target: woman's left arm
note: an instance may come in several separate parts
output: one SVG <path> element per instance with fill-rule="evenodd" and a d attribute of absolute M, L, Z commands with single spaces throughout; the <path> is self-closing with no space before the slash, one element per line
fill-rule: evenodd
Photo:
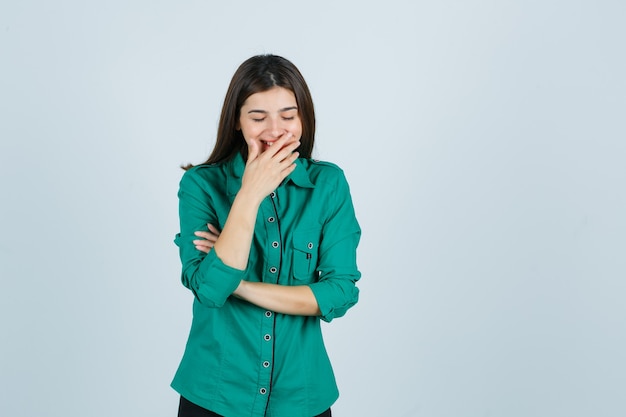
<path fill-rule="evenodd" d="M 307 285 L 287 286 L 255 282 L 242 282 L 233 294 L 263 308 L 285 314 L 319 316 L 323 320 L 328 322 L 345 314 L 358 300 L 359 291 L 356 284 L 361 275 L 357 267 L 356 253 L 361 234 L 361 230 L 356 219 L 348 184 L 342 171 L 336 167 L 330 168 L 324 185 L 330 192 L 325 204 L 329 209 L 323 220 L 322 238 L 320 242 L 316 267 L 317 281 Z"/>
<path fill-rule="evenodd" d="M 243 280 L 233 294 L 238 297 L 258 306 L 265 309 L 279 313 L 292 315 L 315 316 L 320 315 L 320 310 L 316 299 L 310 287 L 306 285 L 292 286 L 288 286 L 259 282 L 251 282 Z"/>
<path fill-rule="evenodd" d="M 355 283 L 362 277 L 357 265 L 357 248 L 361 235 L 361 230 L 356 218 L 348 183 L 343 173 L 339 168 L 335 167 L 327 179 L 327 186 L 332 192 L 324 201 L 329 210 L 324 219 L 321 241 L 318 252 L 317 270 L 319 274 L 317 281 L 309 285 L 313 293 L 320 311 L 319 315 L 322 320 L 329 322 L 335 318 L 345 315 L 348 310 L 358 302 L 359 290 Z"/>

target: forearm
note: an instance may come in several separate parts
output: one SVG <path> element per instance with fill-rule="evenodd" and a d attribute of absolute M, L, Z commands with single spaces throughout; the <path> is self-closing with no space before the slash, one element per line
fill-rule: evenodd
<path fill-rule="evenodd" d="M 294 315 L 309 316 L 316 316 L 320 314 L 318 303 L 313 293 L 309 287 L 305 285 L 295 286 L 286 286 L 266 283 L 242 281 L 238 288 L 235 290 L 234 295 L 260 307 L 279 313 Z"/>
<path fill-rule="evenodd" d="M 245 193 L 241 193 L 236 196 L 230 211 L 226 222 L 213 248 L 220 259 L 224 264 L 237 269 L 242 270 L 246 269 L 248 261 L 252 239 L 254 232 L 254 227 L 260 202 L 253 197 Z"/>

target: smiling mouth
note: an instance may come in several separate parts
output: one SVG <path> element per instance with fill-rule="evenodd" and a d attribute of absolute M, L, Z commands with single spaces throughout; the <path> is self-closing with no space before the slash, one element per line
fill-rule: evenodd
<path fill-rule="evenodd" d="M 275 142 L 269 142 L 261 140 L 262 143 L 267 146 L 273 146 L 271 145 Z"/>

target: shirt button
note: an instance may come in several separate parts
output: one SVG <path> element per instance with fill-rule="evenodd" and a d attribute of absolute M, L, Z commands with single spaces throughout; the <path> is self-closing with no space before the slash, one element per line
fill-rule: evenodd
<path fill-rule="evenodd" d="M 268 270 L 272 273 L 276 273 L 277 272 L 277 268 L 276 267 L 272 267 Z"/>
<path fill-rule="evenodd" d="M 275 218 L 273 217 L 269 217 L 267 220 L 268 222 L 273 223 L 275 220 Z"/>
<path fill-rule="evenodd" d="M 270 318 L 272 316 L 272 312 L 270 311 L 266 311 L 265 314 L 266 317 Z"/>
<path fill-rule="evenodd" d="M 271 335 L 267 334 L 264 336 L 264 340 L 266 341 L 270 341 L 271 339 Z"/>
<path fill-rule="evenodd" d="M 267 391 L 265 388 L 262 388 L 258 391 L 263 395 L 265 395 Z"/>
<path fill-rule="evenodd" d="M 311 242 L 309 242 L 307 246 L 309 248 L 307 249 L 312 249 L 313 247 L 313 243 Z"/>
<path fill-rule="evenodd" d="M 266 368 L 268 368 L 270 366 L 270 362 L 268 361 L 264 361 L 263 363 L 263 367 Z"/>
<path fill-rule="evenodd" d="M 271 198 L 275 198 L 276 194 L 275 192 L 271 192 L 270 195 Z"/>
<path fill-rule="evenodd" d="M 272 247 L 274 248 L 278 248 L 279 244 L 279 242 L 278 241 L 274 241 L 273 243 L 272 241 Z"/>

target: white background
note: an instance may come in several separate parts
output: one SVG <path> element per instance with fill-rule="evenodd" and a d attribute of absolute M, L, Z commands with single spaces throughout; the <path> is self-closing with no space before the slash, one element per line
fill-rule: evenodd
<path fill-rule="evenodd" d="M 183 163 L 204 161 L 212 147 L 224 92 L 236 67 L 251 55 L 270 52 L 286 56 L 300 68 L 311 87 L 317 110 L 318 132 L 315 156 L 341 165 L 349 179 L 364 238 L 359 249 L 361 301 L 347 316 L 323 327 L 342 395 L 332 410 L 337 417 L 626 416 L 626 112 L 625 3 L 621 1 L 486 1 L 177 1 L 2 1 L 0 8 L 0 415 L 8 417 L 50 417 L 175 416 L 178 396 L 168 386 L 183 351 L 191 316 L 192 295 L 180 284 L 178 252 L 172 241 L 178 227 L 176 193 Z"/>

